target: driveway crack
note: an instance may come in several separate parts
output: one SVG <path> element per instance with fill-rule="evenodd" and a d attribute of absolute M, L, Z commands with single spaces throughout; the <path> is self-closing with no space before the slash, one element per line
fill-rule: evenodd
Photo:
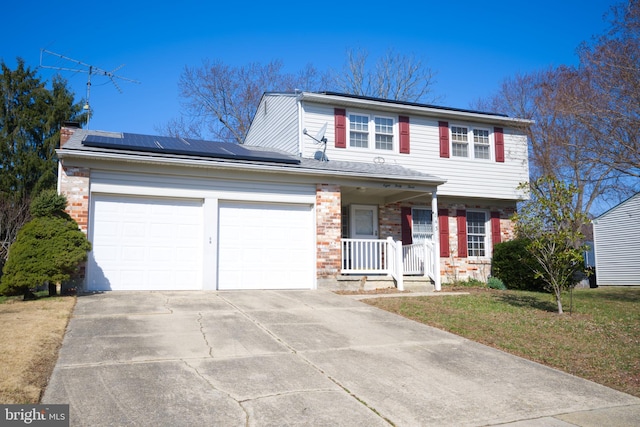
<path fill-rule="evenodd" d="M 250 418 L 249 413 L 245 407 L 244 404 L 245 401 L 241 401 L 237 398 L 232 395 L 228 392 L 217 387 L 208 379 L 203 375 L 200 372 L 197 368 L 189 364 L 185 359 L 181 361 L 189 368 L 195 372 L 198 377 L 199 377 L 206 383 L 214 390 L 224 394 L 230 399 L 237 403 L 240 408 L 241 408 L 245 415 L 245 427 L 248 427 L 250 423 Z"/>
<path fill-rule="evenodd" d="M 199 329 L 202 335 L 206 345 L 209 349 L 209 357 L 213 358 L 213 348 L 208 341 L 206 333 L 204 329 L 204 326 L 202 322 L 203 316 L 201 312 L 198 313 L 197 321 L 199 325 Z"/>

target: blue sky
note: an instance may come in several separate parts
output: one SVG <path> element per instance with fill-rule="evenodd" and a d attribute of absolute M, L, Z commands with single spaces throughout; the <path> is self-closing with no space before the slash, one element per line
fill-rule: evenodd
<path fill-rule="evenodd" d="M 43 48 L 109 71 L 126 64 L 114 74 L 142 82 L 138 84 L 119 81 L 122 94 L 104 77 L 93 75 L 90 98 L 94 114 L 90 129 L 156 134 L 158 127 L 179 114 L 178 78 L 185 66 L 198 66 L 206 58 L 235 65 L 281 59 L 287 71 L 296 71 L 309 62 L 320 69 L 341 69 L 348 47 L 364 47 L 374 56 L 391 48 L 399 52 L 419 56 L 437 73 L 433 89 L 441 105 L 464 108 L 496 92 L 504 78 L 553 66 L 577 63 L 575 51 L 579 44 L 604 31 L 606 24 L 602 16 L 616 0 L 471 1 L 339 2 L 334 1 L 226 2 L 184 0 L 170 3 L 129 1 L 82 2 L 36 1 L 13 1 L 3 8 L 3 37 L 0 46 L 0 58 L 13 69 L 18 55 L 30 66 L 37 68 Z M 87 74 L 62 71 L 78 101 L 86 95 Z M 75 68 L 75 64 L 45 54 L 44 65 Z M 45 69 L 40 71 L 41 78 L 48 79 L 57 71 Z"/>

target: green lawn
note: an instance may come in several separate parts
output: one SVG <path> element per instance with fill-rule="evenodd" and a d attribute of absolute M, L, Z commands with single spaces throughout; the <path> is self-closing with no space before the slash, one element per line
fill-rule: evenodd
<path fill-rule="evenodd" d="M 551 294 L 517 291 L 501 291 L 483 288 L 465 288 L 456 290 L 469 291 L 470 295 L 393 298 L 382 298 L 366 300 L 369 304 L 531 360 L 539 362 L 633 395 L 640 397 L 640 287 L 602 287 L 595 289 L 575 289 L 573 300 L 573 314 L 569 313 L 569 294 L 563 298 L 564 315 L 556 314 L 557 306 Z M 443 291 L 454 289 L 443 285 Z"/>

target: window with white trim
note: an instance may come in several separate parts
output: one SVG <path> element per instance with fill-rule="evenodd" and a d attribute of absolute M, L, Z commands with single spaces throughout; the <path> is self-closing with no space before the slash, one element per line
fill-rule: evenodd
<path fill-rule="evenodd" d="M 369 117 L 367 116 L 351 114 L 349 116 L 350 142 L 350 147 L 368 148 L 369 128 Z"/>
<path fill-rule="evenodd" d="M 480 159 L 490 159 L 490 154 L 489 131 L 486 129 L 473 129 L 474 153 L 474 157 Z"/>
<path fill-rule="evenodd" d="M 468 157 L 468 128 L 464 127 L 456 126 L 451 126 L 452 155 L 456 157 Z"/>
<path fill-rule="evenodd" d="M 375 148 L 382 150 L 393 150 L 393 119 L 384 117 L 374 117 L 375 129 Z"/>
<path fill-rule="evenodd" d="M 467 233 L 467 257 L 483 257 L 487 255 L 486 251 L 487 245 L 487 217 L 486 212 L 480 211 L 466 211 Z"/>
<path fill-rule="evenodd" d="M 450 125 L 451 133 L 451 154 L 455 157 L 459 157 L 480 159 L 491 160 L 491 155 L 490 132 L 487 128 L 476 128 L 469 126 Z"/>
<path fill-rule="evenodd" d="M 433 234 L 432 213 L 432 209 L 419 208 L 413 207 L 411 216 L 412 222 L 412 241 L 415 243 L 422 243 L 425 241 L 431 242 Z"/>
<path fill-rule="evenodd" d="M 364 115 L 355 113 L 348 114 L 349 124 L 349 146 L 356 148 L 363 148 L 367 149 L 372 148 L 379 150 L 390 151 L 394 150 L 395 119 L 389 117 Z"/>

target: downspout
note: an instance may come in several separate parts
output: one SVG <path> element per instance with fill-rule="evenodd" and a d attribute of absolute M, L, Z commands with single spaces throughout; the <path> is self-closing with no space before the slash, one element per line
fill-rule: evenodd
<path fill-rule="evenodd" d="M 296 100 L 298 113 L 297 115 L 298 119 L 298 156 L 302 158 L 303 151 L 302 153 L 303 147 L 302 148 L 303 131 L 302 133 L 303 125 L 303 115 L 304 111 L 302 106 L 302 102 L 303 92 L 301 92 L 297 97 L 297 102 Z"/>
<path fill-rule="evenodd" d="M 433 247 L 434 279 L 435 291 L 441 291 L 441 284 L 440 245 L 440 240 L 438 211 L 437 188 L 432 193 L 432 225 Z"/>

